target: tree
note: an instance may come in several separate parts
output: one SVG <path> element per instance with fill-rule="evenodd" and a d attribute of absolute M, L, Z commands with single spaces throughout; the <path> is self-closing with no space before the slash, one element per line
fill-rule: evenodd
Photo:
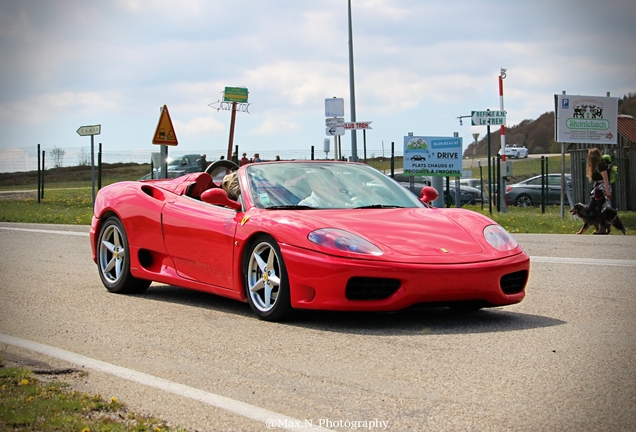
<path fill-rule="evenodd" d="M 65 154 L 64 150 L 54 146 L 54 147 L 51 152 L 51 156 L 53 161 L 54 167 L 57 168 L 61 167 L 63 164 L 63 159 Z"/>
<path fill-rule="evenodd" d="M 86 152 L 85 148 L 81 147 L 79 151 L 78 156 L 78 165 L 81 166 L 89 166 L 90 164 L 90 155 Z"/>

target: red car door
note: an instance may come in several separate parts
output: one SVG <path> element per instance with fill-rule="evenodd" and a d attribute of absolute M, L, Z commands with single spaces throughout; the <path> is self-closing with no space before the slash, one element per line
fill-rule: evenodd
<path fill-rule="evenodd" d="M 240 220 L 235 210 L 209 204 L 184 196 L 177 196 L 174 201 L 166 203 L 162 213 L 164 237 L 167 252 L 173 259 L 178 273 L 181 277 L 224 288 L 233 289 L 234 237 L 237 225 Z"/>

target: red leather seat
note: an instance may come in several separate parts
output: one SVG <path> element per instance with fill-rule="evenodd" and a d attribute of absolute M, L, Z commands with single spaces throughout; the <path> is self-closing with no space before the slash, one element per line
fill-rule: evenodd
<path fill-rule="evenodd" d="M 194 183 L 191 184 L 188 188 L 186 195 L 196 199 L 201 199 L 201 195 L 204 191 L 213 187 L 213 181 L 211 175 L 207 173 L 203 172 L 199 174 Z"/>

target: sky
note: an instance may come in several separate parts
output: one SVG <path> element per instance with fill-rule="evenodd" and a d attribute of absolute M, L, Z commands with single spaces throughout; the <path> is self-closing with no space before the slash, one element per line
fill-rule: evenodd
<path fill-rule="evenodd" d="M 247 153 L 294 155 L 314 147 L 319 155 L 324 154 L 325 98 L 344 97 L 346 122 L 351 120 L 348 13 L 347 0 L 100 0 L 0 0 L 0 153 L 24 147 L 71 148 L 90 146 L 90 138 L 77 135 L 79 126 L 101 124 L 101 134 L 96 137 L 106 151 L 159 151 L 152 143 L 162 105 L 168 107 L 179 145 L 170 152 L 190 153 L 207 152 L 209 161 L 228 151 L 231 112 L 215 109 L 225 87 L 246 87 L 249 92 L 249 112 L 237 112 L 233 143 Z M 451 136 L 457 131 L 466 148 L 475 132 L 485 136 L 486 127 L 472 127 L 466 117 L 460 127 L 458 118 L 475 111 L 500 108 L 498 79 L 502 68 L 506 68 L 503 95 L 508 127 L 554 110 L 554 94 L 568 94 L 622 97 L 636 91 L 636 2 L 632 0 L 438 1 L 416 0 L 351 0 L 356 120 L 373 122 L 365 137 L 368 155 L 389 154 L 391 142 L 400 150 L 409 131 L 418 136 Z M 352 155 L 351 131 L 342 136 L 343 155 Z M 357 134 L 357 154 L 361 159 L 365 144 L 361 130 Z"/>

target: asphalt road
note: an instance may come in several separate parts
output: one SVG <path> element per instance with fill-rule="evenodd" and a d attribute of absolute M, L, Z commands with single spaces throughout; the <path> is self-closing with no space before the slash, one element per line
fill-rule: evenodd
<path fill-rule="evenodd" d="M 86 227 L 0 223 L 0 345 L 8 357 L 21 356 L 56 367 L 74 367 L 89 374 L 72 378 L 75 388 L 118 398 L 134 410 L 163 418 L 192 430 L 268 430 L 271 425 L 290 430 L 311 430 L 312 425 L 334 430 L 449 431 L 630 431 L 636 429 L 636 283 L 636 236 L 516 235 L 533 260 L 526 299 L 519 305 L 461 314 L 445 309 L 417 310 L 389 314 L 307 313 L 288 323 L 278 324 L 256 320 L 247 305 L 211 295 L 155 284 L 143 295 L 129 296 L 110 294 L 103 287 L 91 258 Z"/>

